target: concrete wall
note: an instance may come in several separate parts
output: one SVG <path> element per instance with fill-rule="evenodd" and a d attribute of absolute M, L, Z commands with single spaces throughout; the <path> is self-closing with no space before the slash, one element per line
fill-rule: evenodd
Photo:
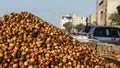
<path fill-rule="evenodd" d="M 110 21 L 109 16 L 113 13 L 117 12 L 116 6 L 117 7 L 119 4 L 120 6 L 120 0 L 108 0 L 107 5 L 107 15 L 106 22 L 107 20 L 107 25 L 110 25 L 111 19 Z"/>
<path fill-rule="evenodd" d="M 96 13 L 94 13 L 90 15 L 89 18 L 89 23 L 94 24 L 92 25 L 96 25 Z"/>
<path fill-rule="evenodd" d="M 109 20 L 109 17 L 111 13 L 117 12 L 116 8 L 119 4 L 120 6 L 120 0 L 98 0 L 97 3 L 97 10 L 96 8 L 97 12 L 97 21 L 98 25 L 106 25 L 104 24 L 109 25 L 110 25 L 111 20 Z M 101 1 L 101 2 L 100 3 L 100 1 Z M 102 3 L 102 1 L 103 1 L 103 2 Z"/>

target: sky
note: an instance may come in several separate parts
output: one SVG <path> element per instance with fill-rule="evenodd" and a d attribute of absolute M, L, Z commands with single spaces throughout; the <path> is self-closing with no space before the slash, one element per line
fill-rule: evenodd
<path fill-rule="evenodd" d="M 70 14 L 68 13 L 74 14 L 78 16 L 85 17 L 87 17 L 95 12 L 96 12 L 96 0 L 0 0 L 0 17 L 1 17 L 6 14 L 13 12 L 16 12 L 27 11 L 37 16 L 50 23 L 57 27 L 60 27 L 60 16 L 63 15 Z"/>

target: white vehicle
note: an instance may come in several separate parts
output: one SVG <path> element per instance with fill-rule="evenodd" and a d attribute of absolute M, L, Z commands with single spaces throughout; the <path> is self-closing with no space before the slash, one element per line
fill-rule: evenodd
<path fill-rule="evenodd" d="M 107 43 L 120 45 L 120 28 L 108 26 L 87 26 L 83 27 L 80 31 L 80 33 L 84 32 L 82 33 L 86 32 L 84 33 L 89 33 L 93 35 L 93 38 L 102 42 L 107 42 Z"/>

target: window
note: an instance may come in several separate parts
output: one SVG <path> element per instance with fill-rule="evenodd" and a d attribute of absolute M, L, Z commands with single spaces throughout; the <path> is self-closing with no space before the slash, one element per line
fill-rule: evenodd
<path fill-rule="evenodd" d="M 103 22 L 103 11 L 101 11 L 100 14 L 100 20 L 102 24 Z"/>
<path fill-rule="evenodd" d="M 111 28 L 110 32 L 111 30 L 110 34 L 112 35 L 109 36 L 114 37 L 120 37 L 120 29 L 115 28 Z"/>
<path fill-rule="evenodd" d="M 105 27 L 96 27 L 96 28 L 93 35 L 95 36 L 104 37 L 120 37 L 120 29 L 118 28 Z"/>
<path fill-rule="evenodd" d="M 105 37 L 110 37 L 110 29 L 106 27 L 96 27 L 95 31 L 94 32 L 94 36 Z"/>
<path fill-rule="evenodd" d="M 102 5 L 103 4 L 103 0 L 100 0 L 99 3 L 99 5 Z"/>
<path fill-rule="evenodd" d="M 89 32 L 91 27 L 89 26 L 85 26 L 82 32 L 84 32 L 88 33 Z"/>

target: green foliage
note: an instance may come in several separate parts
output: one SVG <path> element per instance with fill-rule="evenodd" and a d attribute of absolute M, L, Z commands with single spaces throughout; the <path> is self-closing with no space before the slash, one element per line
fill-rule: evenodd
<path fill-rule="evenodd" d="M 62 25 L 65 27 L 65 32 L 70 33 L 70 32 L 72 28 L 72 23 L 70 22 L 68 22 Z"/>
<path fill-rule="evenodd" d="M 118 25 L 120 25 L 120 17 L 118 13 L 112 13 L 109 18 L 111 21 L 111 25 L 113 22 L 116 23 Z"/>
<path fill-rule="evenodd" d="M 79 24 L 74 27 L 74 28 L 78 30 L 76 31 L 80 31 L 80 30 L 83 26 L 83 24 Z"/>

